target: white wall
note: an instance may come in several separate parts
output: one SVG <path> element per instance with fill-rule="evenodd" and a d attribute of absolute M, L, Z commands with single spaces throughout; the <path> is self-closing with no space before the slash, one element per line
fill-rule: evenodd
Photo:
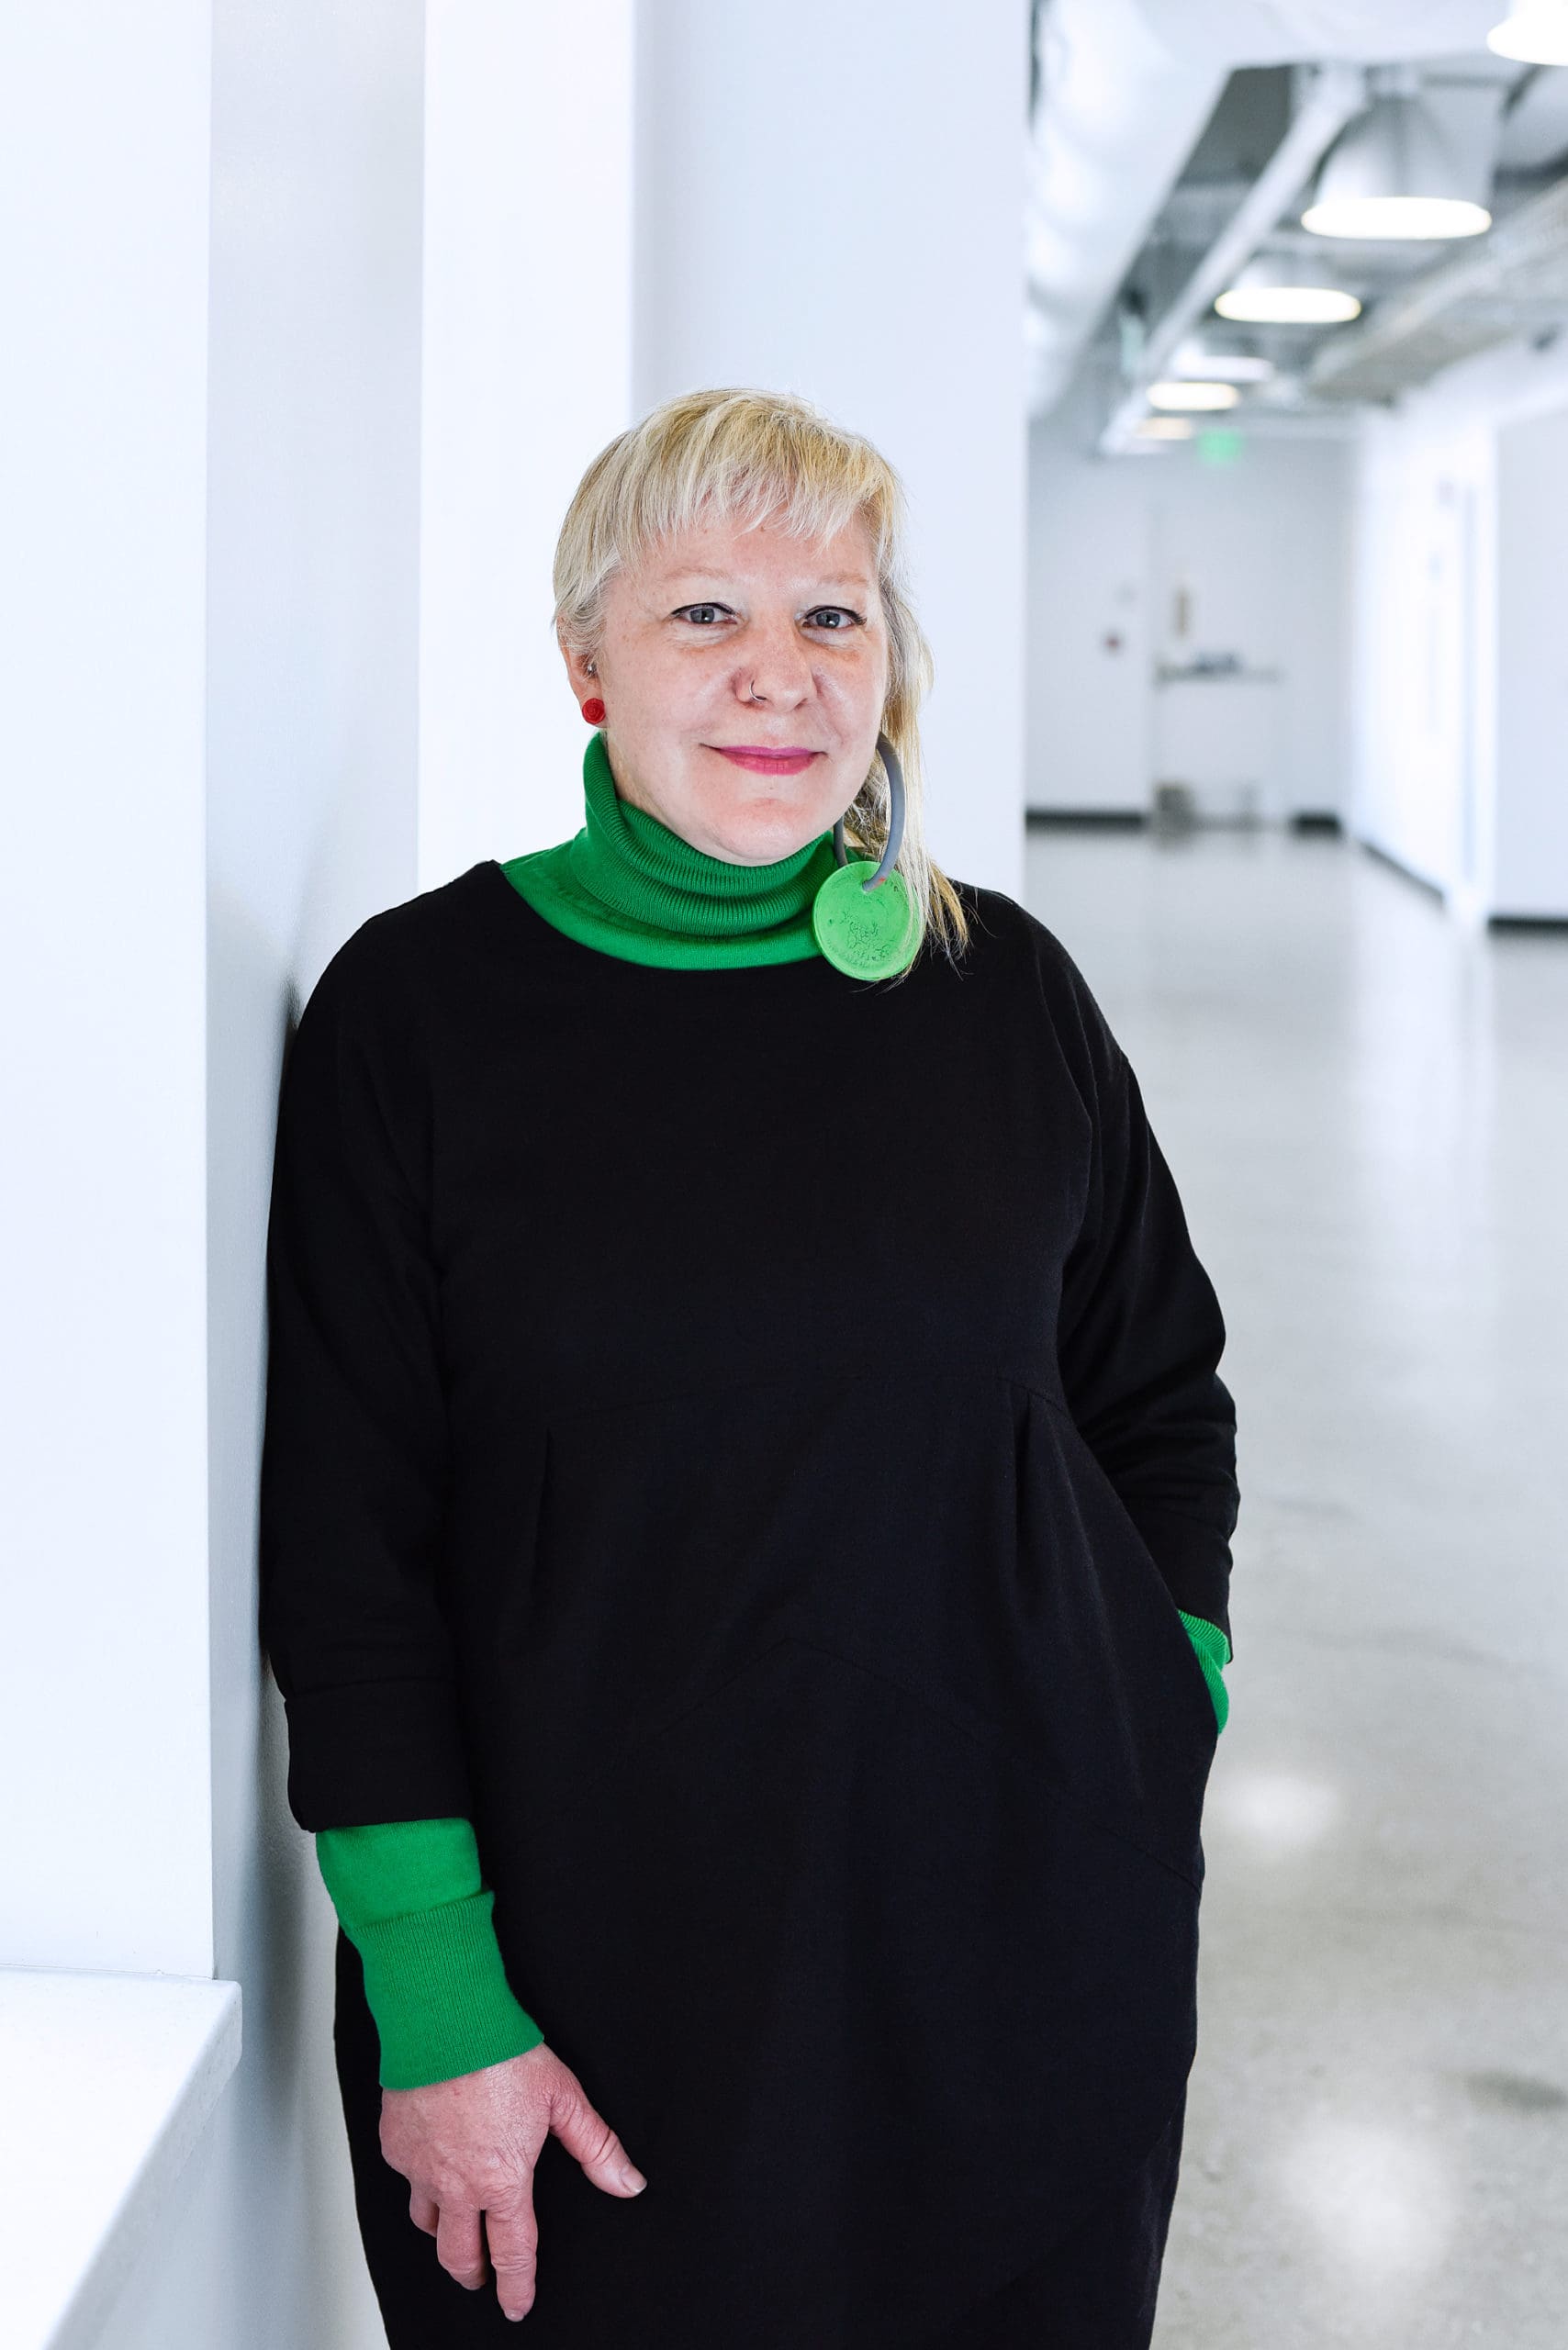
<path fill-rule="evenodd" d="M 1561 747 L 1564 715 L 1563 420 L 1568 417 L 1568 347 L 1542 352 L 1517 344 L 1456 365 L 1364 427 L 1357 497 L 1352 824 L 1357 833 L 1438 889 L 1464 919 L 1494 913 L 1568 917 L 1568 778 Z"/>
<path fill-rule="evenodd" d="M 562 518 L 582 472 L 602 445 L 632 421 L 632 0 L 574 0 L 570 7 L 520 7 L 515 0 L 428 0 L 421 537 L 420 888 L 437 885 L 487 856 L 502 859 L 567 837 L 582 822 L 582 757 L 588 733 L 571 692 L 553 631 L 552 561 Z"/>
<path fill-rule="evenodd" d="M 1153 768 L 1152 667 L 1157 632 L 1151 578 L 1151 517 L 1144 460 L 1100 463 L 1082 453 L 1077 435 L 1054 420 L 1031 426 L 1029 440 L 1027 637 L 1026 642 L 1026 805 L 1031 808 L 1142 809 L 1148 803 Z"/>
<path fill-rule="evenodd" d="M 1344 441 L 1247 438 L 1234 463 L 1206 465 L 1190 442 L 1150 455 L 1106 460 L 1092 453 L 1091 408 L 1081 395 L 1030 431 L 1027 704 L 1027 805 L 1039 809 L 1125 810 L 1148 808 L 1156 763 L 1153 664 L 1200 650 L 1238 652 L 1249 666 L 1279 668 L 1279 795 L 1284 810 L 1339 810 L 1345 798 L 1351 455 Z M 1170 595 L 1179 580 L 1190 590 L 1191 634 L 1184 646 L 1170 638 Z"/>
<path fill-rule="evenodd" d="M 1568 916 L 1568 595 L 1563 590 L 1568 557 L 1568 403 L 1551 412 L 1503 422 L 1497 431 L 1496 809 L 1495 899 L 1497 909 L 1514 913 Z"/>
<path fill-rule="evenodd" d="M 1420 405 L 1398 420 L 1369 419 L 1358 470 L 1354 680 L 1354 830 L 1435 887 L 1489 901 L 1492 886 L 1492 760 L 1486 712 L 1495 682 L 1485 601 L 1478 595 L 1479 565 L 1494 543 L 1493 452 L 1489 435 L 1469 418 Z"/>
<path fill-rule="evenodd" d="M 0 16 L 0 308 L 7 351 L 5 432 L 0 435 L 0 638 L 5 684 L 0 1023 L 8 1147 L 0 1158 L 0 1311 L 10 1372 L 0 1409 L 0 1535 L 7 1606 L 0 1658 L 0 1782 L 6 1788 L 0 1872 L 0 1963 L 212 1973 L 207 1627 L 203 747 L 208 73 L 204 0 L 173 0 L 151 17 L 95 0 Z"/>
<path fill-rule="evenodd" d="M 722 0 L 660 0 L 638 12 L 635 400 L 639 412 L 677 392 L 707 384 L 754 384 L 799 391 L 874 441 L 902 473 L 912 499 L 917 602 L 937 664 L 924 731 L 932 851 L 945 869 L 1018 895 L 1022 888 L 1025 448 L 1021 257 L 1028 13 L 1021 0 L 956 12 L 943 0 L 801 0 L 785 14 Z"/>

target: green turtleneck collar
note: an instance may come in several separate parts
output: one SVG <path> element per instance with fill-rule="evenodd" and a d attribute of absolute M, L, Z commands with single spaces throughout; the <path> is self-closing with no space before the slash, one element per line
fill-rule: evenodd
<path fill-rule="evenodd" d="M 594 730 L 582 761 L 587 822 L 568 842 L 507 860 L 500 868 L 521 896 L 552 925 L 578 941 L 626 959 L 672 967 L 731 966 L 782 962 L 821 955 L 812 924 L 812 901 L 823 882 L 837 869 L 831 828 L 782 860 L 750 867 L 707 855 L 618 793 L 601 730 Z"/>

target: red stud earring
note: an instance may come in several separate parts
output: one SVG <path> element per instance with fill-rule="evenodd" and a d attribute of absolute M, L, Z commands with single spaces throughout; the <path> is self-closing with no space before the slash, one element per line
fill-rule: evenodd
<path fill-rule="evenodd" d="M 601 723 L 606 714 L 606 706 L 603 700 L 596 697 L 584 701 L 581 705 L 582 715 L 588 723 L 596 725 Z"/>

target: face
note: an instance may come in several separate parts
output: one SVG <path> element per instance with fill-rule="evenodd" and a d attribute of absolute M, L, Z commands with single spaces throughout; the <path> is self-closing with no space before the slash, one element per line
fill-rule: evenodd
<path fill-rule="evenodd" d="M 743 866 L 776 862 L 825 832 L 846 811 L 871 767 L 886 697 L 890 653 L 868 531 L 860 520 L 833 538 L 794 539 L 772 519 L 753 530 L 711 524 L 661 543 L 640 567 L 619 571 L 607 585 L 603 640 L 590 669 L 563 647 L 575 697 L 604 699 L 606 747 L 619 792 L 703 852 Z"/>

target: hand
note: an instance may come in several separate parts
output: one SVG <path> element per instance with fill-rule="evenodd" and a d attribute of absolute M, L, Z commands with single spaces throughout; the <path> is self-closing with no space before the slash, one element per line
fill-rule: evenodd
<path fill-rule="evenodd" d="M 630 2197 L 645 2185 L 615 2133 L 591 2106 L 574 2073 L 543 2042 L 520 2056 L 411 2090 L 383 2089 L 379 2135 L 384 2159 L 411 2183 L 410 2219 L 435 2237 L 440 2264 L 465 2288 L 479 2289 L 486 2279 L 486 2238 L 501 2309 L 509 2320 L 525 2317 L 534 2299 L 538 2247 L 532 2180 L 543 2141 L 554 2131 L 593 2184 L 609 2193 Z"/>

